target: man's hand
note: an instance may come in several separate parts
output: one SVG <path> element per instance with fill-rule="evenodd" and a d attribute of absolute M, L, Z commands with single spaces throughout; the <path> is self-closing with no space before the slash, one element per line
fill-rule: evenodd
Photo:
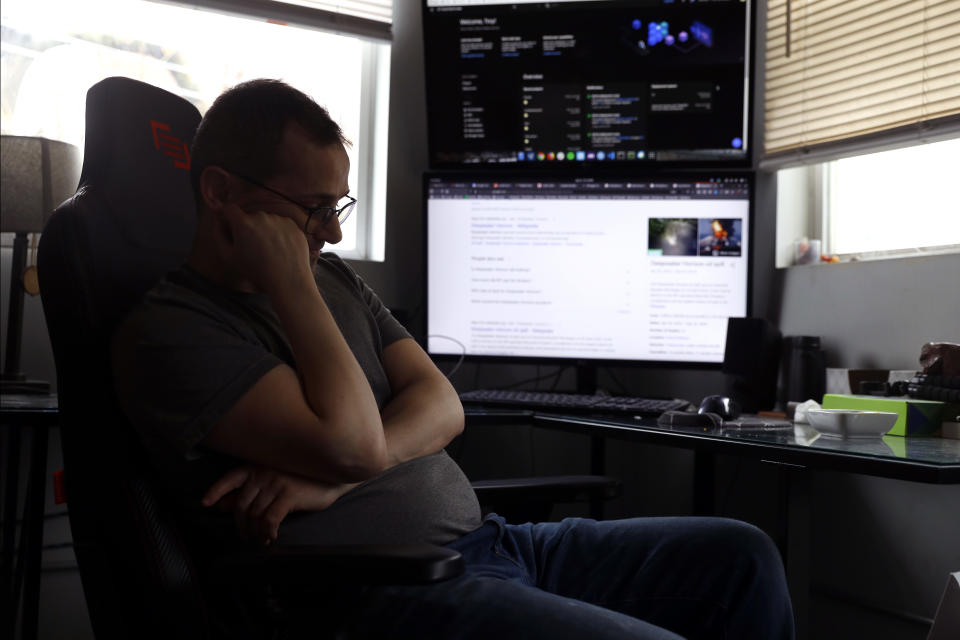
<path fill-rule="evenodd" d="M 277 288 L 287 286 L 293 283 L 306 284 L 312 283 L 312 276 L 307 238 L 292 219 L 262 211 L 246 212 L 233 203 L 224 206 L 220 211 L 223 250 L 232 264 L 249 279 L 260 292 L 273 293 Z"/>
<path fill-rule="evenodd" d="M 296 511 L 326 509 L 356 484 L 325 484 L 295 475 L 260 466 L 237 467 L 228 472 L 211 486 L 200 501 L 206 507 L 217 506 L 224 511 L 233 511 L 237 529 L 242 537 L 267 545 L 277 538 L 280 524 L 289 513 Z"/>

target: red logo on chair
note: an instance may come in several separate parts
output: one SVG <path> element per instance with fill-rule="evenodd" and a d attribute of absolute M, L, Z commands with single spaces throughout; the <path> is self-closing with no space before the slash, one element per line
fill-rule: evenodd
<path fill-rule="evenodd" d="M 188 145 L 182 140 L 165 132 L 170 131 L 170 126 L 163 123 L 151 120 L 151 125 L 155 146 L 155 148 L 161 151 L 165 154 L 174 158 L 174 165 L 178 168 L 189 170 L 190 166 L 190 159 Z"/>

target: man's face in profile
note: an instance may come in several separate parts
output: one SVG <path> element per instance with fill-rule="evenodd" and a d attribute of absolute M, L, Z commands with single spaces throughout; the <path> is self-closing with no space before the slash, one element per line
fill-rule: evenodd
<path fill-rule="evenodd" d="M 245 210 L 262 210 L 269 213 L 290 218 L 303 230 L 308 240 L 311 267 L 315 264 L 325 244 L 336 244 L 343 238 L 337 217 L 326 207 L 337 208 L 346 202 L 346 197 L 349 192 L 348 177 L 350 165 L 345 149 L 340 143 L 320 145 L 312 141 L 301 127 L 292 123 L 286 129 L 278 155 L 278 170 L 276 175 L 252 184 L 238 205 Z M 311 209 L 325 207 L 311 214 Z"/>

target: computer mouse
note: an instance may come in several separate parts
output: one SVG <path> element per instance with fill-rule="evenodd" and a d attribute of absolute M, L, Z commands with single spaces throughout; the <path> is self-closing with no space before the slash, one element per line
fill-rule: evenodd
<path fill-rule="evenodd" d="M 708 413 L 713 413 L 718 415 L 724 420 L 733 420 L 740 416 L 741 412 L 741 407 L 737 402 L 728 397 L 719 395 L 708 395 L 702 400 L 698 410 L 699 414 Z"/>

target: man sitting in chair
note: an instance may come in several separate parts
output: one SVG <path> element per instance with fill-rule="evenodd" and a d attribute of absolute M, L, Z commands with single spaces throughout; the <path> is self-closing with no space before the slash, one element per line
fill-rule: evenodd
<path fill-rule="evenodd" d="M 778 553 L 767 536 L 749 524 L 717 518 L 652 518 L 602 522 L 572 518 L 559 523 L 510 525 L 494 514 L 483 520 L 471 484 L 443 449 L 463 429 L 464 415 L 456 392 L 423 351 L 350 267 L 323 246 L 341 241 L 341 226 L 357 202 L 349 195 L 347 143 L 338 125 L 309 97 L 280 81 L 260 80 L 242 83 L 221 95 L 202 119 L 193 143 L 191 171 L 198 211 L 196 239 L 186 264 L 156 285 L 120 326 L 113 340 L 113 364 L 118 396 L 166 483 L 194 500 L 195 510 L 205 510 L 224 544 L 238 536 L 255 545 L 430 542 L 459 550 L 466 561 L 466 575 L 438 585 L 384 587 L 367 590 L 350 604 L 362 612 L 351 624 L 359 637 L 424 638 L 556 637 L 633 638 L 792 638 L 792 610 Z"/>

